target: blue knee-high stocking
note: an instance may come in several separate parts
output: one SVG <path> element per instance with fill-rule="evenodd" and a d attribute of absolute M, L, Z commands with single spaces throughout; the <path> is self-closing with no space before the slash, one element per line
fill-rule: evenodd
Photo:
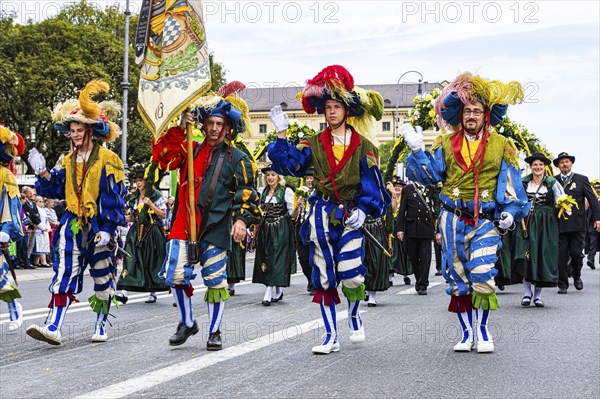
<path fill-rule="evenodd" d="M 183 289 L 175 288 L 171 289 L 174 300 L 177 304 L 180 311 L 181 323 L 185 324 L 188 327 L 192 327 L 194 324 L 194 320 L 192 306 L 192 302 L 191 297 L 187 296 L 187 295 Z"/>
<path fill-rule="evenodd" d="M 71 298 L 67 297 L 65 298 L 66 306 L 57 306 L 58 299 L 55 297 L 53 301 L 50 318 L 50 324 L 48 327 L 48 331 L 56 331 L 61 329 L 68 308 L 71 302 Z"/>
<path fill-rule="evenodd" d="M 220 330 L 220 327 L 222 320 L 225 305 L 225 301 L 215 303 L 207 302 L 208 307 L 209 329 L 209 334 L 213 333 Z"/>
<path fill-rule="evenodd" d="M 106 314 L 105 314 L 101 312 L 97 313 L 97 315 L 95 327 L 95 334 L 98 335 L 104 336 L 106 333 L 106 322 L 108 318 L 108 313 L 109 313 L 112 300 L 112 297 L 109 296 L 108 306 Z"/>
<path fill-rule="evenodd" d="M 473 328 L 472 311 L 464 312 L 461 313 L 457 312 L 458 317 L 463 333 L 460 343 L 464 343 L 469 342 L 473 343 Z"/>
<path fill-rule="evenodd" d="M 354 331 L 358 331 L 362 326 L 362 321 L 359 310 L 360 305 L 360 301 L 352 302 L 348 300 L 348 316 L 350 329 Z"/>
<path fill-rule="evenodd" d="M 330 305 L 326 305 L 324 299 L 322 299 L 320 305 L 321 312 L 324 323 L 325 329 L 327 334 L 323 343 L 323 345 L 328 345 L 332 339 L 335 343 L 337 340 L 337 334 L 336 311 L 336 306 L 334 301 L 332 300 Z"/>
<path fill-rule="evenodd" d="M 476 309 L 476 315 L 478 324 L 477 329 L 477 336 L 479 341 L 488 341 L 493 342 L 491 334 L 489 332 L 487 325 L 488 325 L 490 310 L 486 310 Z"/>
<path fill-rule="evenodd" d="M 19 319 L 20 315 L 20 307 L 17 300 L 16 299 L 8 303 L 9 315 L 9 317 L 11 321 L 15 321 Z"/>

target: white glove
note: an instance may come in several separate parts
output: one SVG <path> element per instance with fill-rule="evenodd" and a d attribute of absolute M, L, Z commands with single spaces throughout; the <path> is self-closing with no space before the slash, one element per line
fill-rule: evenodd
<path fill-rule="evenodd" d="M 34 171 L 36 175 L 41 173 L 46 170 L 46 161 L 43 155 L 34 147 L 29 152 L 28 161 Z"/>
<path fill-rule="evenodd" d="M 366 214 L 361 210 L 357 208 L 352 211 L 352 212 L 346 221 L 346 225 L 350 226 L 351 228 L 358 229 L 362 226 L 365 220 L 366 216 Z"/>
<path fill-rule="evenodd" d="M 423 143 L 423 139 L 422 128 L 419 126 L 416 127 L 417 130 L 408 124 L 403 124 L 401 131 L 404 138 L 409 147 L 413 151 L 417 151 L 422 148 Z"/>
<path fill-rule="evenodd" d="M 502 229 L 508 229 L 512 226 L 514 218 L 511 214 L 507 212 L 503 212 L 499 221 L 498 222 L 498 227 Z"/>
<path fill-rule="evenodd" d="M 111 236 L 112 235 L 108 233 L 103 231 L 100 231 L 96 236 L 96 247 L 100 247 L 105 246 L 109 243 Z"/>
<path fill-rule="evenodd" d="M 282 109 L 279 104 L 271 109 L 270 114 L 269 112 L 269 117 L 271 121 L 274 125 L 277 131 L 278 132 L 282 132 L 288 129 L 289 125 L 289 119 L 286 113 Z"/>
<path fill-rule="evenodd" d="M 5 243 L 9 242 L 10 238 L 10 237 L 7 233 L 3 232 L 0 232 L 0 243 Z"/>

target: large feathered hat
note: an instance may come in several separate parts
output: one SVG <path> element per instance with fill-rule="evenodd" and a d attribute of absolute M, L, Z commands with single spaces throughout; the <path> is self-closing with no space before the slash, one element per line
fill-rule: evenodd
<path fill-rule="evenodd" d="M 16 156 L 20 156 L 24 153 L 25 147 L 23 137 L 19 134 L 12 131 L 0 123 L 0 162 L 8 163 L 13 160 Z"/>
<path fill-rule="evenodd" d="M 437 115 L 438 126 L 446 130 L 457 130 L 457 126 L 461 124 L 463 105 L 476 101 L 481 102 L 486 110 L 486 124 L 495 126 L 502 122 L 509 104 L 513 105 L 522 102 L 524 98 L 523 88 L 519 82 L 513 81 L 506 84 L 496 80 L 490 81 L 469 72 L 465 72 L 456 77 L 454 81 L 444 88 L 435 102 L 434 108 Z"/>
<path fill-rule="evenodd" d="M 121 128 L 110 120 L 119 116 L 121 112 L 121 107 L 116 101 L 105 101 L 98 103 L 93 100 L 93 97 L 102 92 L 108 93 L 110 87 L 109 84 L 101 80 L 91 80 L 81 92 L 78 99 L 70 99 L 63 103 L 57 105 L 52 112 L 52 119 L 55 129 L 63 133 L 68 133 L 70 129 L 70 122 L 77 122 L 87 124 L 91 126 L 93 134 L 103 141 L 112 142 L 121 134 Z"/>
<path fill-rule="evenodd" d="M 383 115 L 383 98 L 378 92 L 366 90 L 354 85 L 354 79 L 344 66 L 333 65 L 325 68 L 313 78 L 308 80 L 305 89 L 296 96 L 302 103 L 304 111 L 308 114 L 324 114 L 324 108 L 326 100 L 333 100 L 341 102 L 346 105 L 348 109 L 349 123 L 362 133 L 368 133 L 373 119 L 380 120 Z"/>
<path fill-rule="evenodd" d="M 212 92 L 198 99 L 192 106 L 192 110 L 195 117 L 201 124 L 205 119 L 211 116 L 217 116 L 226 120 L 227 124 L 232 131 L 228 138 L 231 141 L 237 134 L 246 133 L 247 136 L 251 135 L 249 109 L 247 103 L 237 94 L 247 87 L 241 82 L 234 81 L 221 87 L 217 93 Z"/>

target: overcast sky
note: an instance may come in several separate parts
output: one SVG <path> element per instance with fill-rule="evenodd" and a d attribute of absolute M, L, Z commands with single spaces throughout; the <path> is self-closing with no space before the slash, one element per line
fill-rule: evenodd
<path fill-rule="evenodd" d="M 509 108 L 509 117 L 535 133 L 554 155 L 564 150 L 577 157 L 573 170 L 591 178 L 600 177 L 599 64 L 600 42 L 599 1 L 458 1 L 452 2 L 418 1 L 203 1 L 209 48 L 226 67 L 228 80 L 240 80 L 252 86 L 302 84 L 329 64 L 343 64 L 353 75 L 357 84 L 395 84 L 404 72 L 416 69 L 428 82 L 451 81 L 459 72 L 470 71 L 492 79 L 520 81 L 526 89 L 526 103 Z M 43 18 L 65 2 L 0 0 L 2 7 L 16 7 L 20 17 Z M 403 76 L 401 83 L 416 82 L 419 75 L 413 73 Z M 92 1 L 100 7 L 120 2 L 114 0 Z M 141 1 L 131 0 L 132 11 L 138 12 Z"/>

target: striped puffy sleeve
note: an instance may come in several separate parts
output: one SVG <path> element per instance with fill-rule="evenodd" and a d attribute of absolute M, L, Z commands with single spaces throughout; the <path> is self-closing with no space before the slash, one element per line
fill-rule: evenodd
<path fill-rule="evenodd" d="M 245 222 L 247 226 L 259 223 L 261 215 L 259 207 L 260 198 L 254 187 L 257 172 L 255 164 L 244 154 L 235 166 L 234 175 L 235 186 L 234 190 L 235 192 L 233 200 L 232 213 L 232 218 L 234 221 L 241 219 Z"/>
<path fill-rule="evenodd" d="M 269 158 L 272 162 L 272 169 L 280 175 L 289 176 L 301 177 L 305 175 L 311 163 L 311 150 L 309 141 L 304 141 L 295 146 L 286 139 L 277 138 L 275 142 L 268 145 L 267 149 Z"/>
<path fill-rule="evenodd" d="M 367 215 L 377 218 L 385 215 L 386 209 L 391 203 L 391 198 L 386 189 L 378 164 L 378 159 L 375 153 L 369 152 L 361 159 L 360 168 L 360 175 L 361 187 L 360 191 L 356 194 L 355 199 L 358 208 L 362 210 Z"/>
<path fill-rule="evenodd" d="M 507 212 L 513 215 L 515 221 L 519 221 L 528 214 L 531 203 L 528 202 L 526 192 L 521 179 L 521 172 L 518 164 L 517 149 L 512 141 L 506 140 L 501 168 L 498 177 L 498 184 L 496 189 L 495 198 L 498 205 L 496 208 L 499 216 L 500 212 Z"/>
<path fill-rule="evenodd" d="M 117 155 L 113 153 L 110 159 L 103 167 L 100 180 L 99 193 L 99 198 L 97 199 L 98 211 L 98 230 L 106 232 L 112 235 L 116 232 L 117 227 L 125 223 L 124 211 L 125 209 L 124 198 L 126 194 L 126 189 L 124 181 L 124 170 L 122 162 Z"/>
<path fill-rule="evenodd" d="M 44 177 L 38 175 L 35 185 L 36 190 L 37 194 L 47 198 L 63 200 L 65 196 L 66 169 L 63 168 L 59 170 L 54 169 L 50 170 L 50 178 L 48 179 Z"/>

